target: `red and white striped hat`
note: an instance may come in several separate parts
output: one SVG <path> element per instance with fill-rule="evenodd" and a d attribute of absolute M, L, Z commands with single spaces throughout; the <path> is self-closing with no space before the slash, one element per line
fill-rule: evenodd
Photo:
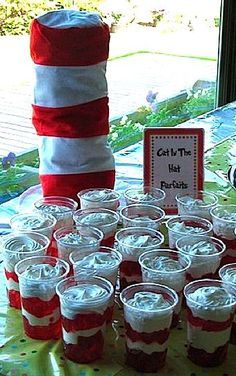
<path fill-rule="evenodd" d="M 108 27 L 97 13 L 68 10 L 60 10 L 47 13 L 33 20 L 31 25 L 30 42 L 30 50 L 32 59 L 34 63 L 36 80 L 34 89 L 33 110 L 32 122 L 39 137 L 39 149 L 40 165 L 39 172 L 44 196 L 54 195 L 71 197 L 77 199 L 76 195 L 80 190 L 93 187 L 102 187 L 113 188 L 115 177 L 114 158 L 107 141 L 107 136 L 109 132 L 109 119 L 108 96 L 106 76 L 106 67 L 109 50 L 109 42 L 110 36 Z"/>

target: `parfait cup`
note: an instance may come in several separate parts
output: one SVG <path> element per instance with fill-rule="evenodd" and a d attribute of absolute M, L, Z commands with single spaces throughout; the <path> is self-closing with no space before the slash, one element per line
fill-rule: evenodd
<path fill-rule="evenodd" d="M 217 205 L 218 199 L 216 195 L 212 193 L 200 190 L 201 191 L 196 191 L 192 193 L 180 193 L 176 195 L 176 199 L 178 211 L 178 215 L 191 215 L 201 217 L 211 221 L 211 216 L 210 211 L 213 207 Z"/>
<path fill-rule="evenodd" d="M 60 301 L 62 320 L 62 336 L 65 356 L 72 361 L 80 363 L 89 363 L 101 358 L 103 353 L 107 314 L 110 299 L 114 293 L 113 287 L 110 281 L 96 276 L 90 276 L 82 278 L 78 276 L 72 276 L 59 282 L 56 288 L 57 294 L 59 295 Z"/>
<path fill-rule="evenodd" d="M 233 264 L 227 264 L 221 267 L 219 271 L 219 275 L 222 281 L 227 282 L 232 283 L 235 287 L 236 289 L 236 263 L 231 263 Z M 236 312 L 235 312 L 233 320 L 230 338 L 230 343 L 236 345 Z"/>
<path fill-rule="evenodd" d="M 17 214 L 10 218 L 10 225 L 13 231 L 16 232 L 23 232 L 28 231 L 33 232 L 37 232 L 48 237 L 51 241 L 53 232 L 57 221 L 55 217 L 53 215 L 45 213 L 42 213 L 38 211 L 34 211 L 36 212 L 28 213 L 21 213 Z"/>
<path fill-rule="evenodd" d="M 48 196 L 34 202 L 34 208 L 43 213 L 47 213 L 53 215 L 56 219 L 56 223 L 54 228 L 54 232 L 61 227 L 73 225 L 73 214 L 78 207 L 78 203 L 72 199 L 67 197 L 59 196 Z M 52 236 L 52 240 L 48 249 L 48 255 L 54 256 L 58 257 L 58 253 L 56 241 Z"/>
<path fill-rule="evenodd" d="M 176 240 L 176 248 L 181 254 L 189 256 L 191 260 L 191 264 L 187 272 L 187 281 L 190 282 L 202 278 L 218 279 L 218 273 L 220 266 L 222 257 L 223 257 L 226 248 L 224 243 L 220 240 L 214 237 L 201 235 L 196 236 L 192 237 L 186 235 Z"/>
<path fill-rule="evenodd" d="M 214 235 L 225 243 L 226 247 L 226 251 L 222 261 L 221 265 L 223 265 L 236 262 L 236 231 L 235 233 L 236 225 L 236 205 L 218 205 L 214 207 L 211 211 L 212 220 L 213 226 L 213 231 Z"/>
<path fill-rule="evenodd" d="M 73 216 L 75 222 L 77 227 L 83 225 L 93 226 L 97 228 L 102 231 L 104 237 L 101 242 L 101 246 L 113 247 L 114 243 L 115 233 L 118 225 L 119 219 L 119 215 L 115 211 L 107 209 L 101 208 L 95 208 L 91 209 L 80 209 L 75 212 Z"/>
<path fill-rule="evenodd" d="M 102 246 L 96 250 L 98 251 L 90 252 L 85 249 L 79 251 L 75 251 L 70 254 L 69 258 L 70 262 L 73 266 L 73 275 L 79 275 L 82 271 L 87 272 L 104 278 L 108 280 L 112 283 L 115 293 L 117 281 L 119 266 L 122 260 L 122 255 L 118 251 L 114 249 L 109 247 L 104 247 Z M 108 309 L 107 322 L 111 322 L 112 320 L 114 309 L 114 294 L 109 303 Z"/>
<path fill-rule="evenodd" d="M 137 204 L 143 204 L 152 205 L 160 207 L 162 207 L 166 196 L 165 192 L 161 189 L 150 186 L 137 186 L 135 187 L 131 187 L 125 190 L 124 195 L 126 205 Z"/>
<path fill-rule="evenodd" d="M 59 299 L 56 293 L 56 285 L 69 274 L 69 265 L 66 261 L 50 256 L 33 256 L 18 262 L 14 268 L 19 280 L 19 284 L 21 301 L 21 309 L 22 313 L 24 330 L 26 335 L 34 339 L 46 340 L 53 339 L 57 339 L 61 338 L 61 319 L 60 314 Z"/>
<path fill-rule="evenodd" d="M 142 283 L 135 284 L 126 288 L 121 292 L 120 297 L 124 311 L 124 320 L 126 335 L 126 364 L 131 367 L 140 372 L 156 372 L 164 366 L 166 362 L 166 358 L 168 347 L 168 341 L 174 309 L 178 301 L 178 297 L 175 291 L 166 286 L 153 283 Z"/>
<path fill-rule="evenodd" d="M 81 209 L 99 208 L 103 208 L 112 210 L 116 211 L 119 205 L 120 201 L 120 193 L 112 189 L 104 188 L 90 188 L 92 189 L 87 189 L 80 191 L 77 195 L 80 201 L 80 205 Z"/>
<path fill-rule="evenodd" d="M 189 283 L 185 286 L 184 291 L 187 307 L 187 350 L 188 358 L 194 363 L 203 367 L 212 367 L 217 366 L 223 363 L 227 356 L 229 342 L 233 318 L 236 305 L 236 289 L 231 283 L 227 283 L 223 281 L 210 279 L 201 279 Z"/>
<path fill-rule="evenodd" d="M 123 227 L 144 227 L 151 228 L 155 230 L 159 230 L 161 224 L 165 216 L 165 212 L 160 208 L 156 206 L 144 204 L 134 204 L 123 207 L 120 212 L 121 220 L 122 218 Z"/>
<path fill-rule="evenodd" d="M 85 225 L 80 225 L 76 226 L 72 225 L 73 226 L 69 226 L 63 227 L 55 231 L 54 235 L 54 239 L 56 240 L 58 252 L 58 257 L 59 257 L 69 262 L 69 257 L 70 253 L 75 251 L 79 252 L 83 249 L 87 250 L 89 254 L 90 253 L 98 249 L 103 238 L 103 233 L 97 228 L 91 226 Z"/>
<path fill-rule="evenodd" d="M 115 236 L 118 251 L 122 254 L 122 261 L 120 265 L 120 288 L 121 290 L 130 285 L 138 283 L 142 281 L 142 276 L 140 264 L 138 262 L 139 256 L 143 253 L 150 250 L 159 248 L 164 242 L 164 236 L 160 232 L 155 230 L 142 227 L 127 227 L 129 228 L 122 229 L 117 232 Z"/>
<path fill-rule="evenodd" d="M 187 273 L 191 263 L 190 258 L 175 251 L 166 249 L 161 249 L 157 250 L 154 250 L 143 253 L 139 258 L 139 264 L 141 265 L 142 277 L 143 282 L 157 283 L 165 285 L 173 289 L 177 293 L 178 297 L 178 303 L 175 307 L 171 326 L 174 327 L 179 323 L 180 317 L 180 313 L 182 304 L 183 296 L 183 290 L 186 283 L 186 273 Z"/>
<path fill-rule="evenodd" d="M 207 235 L 211 236 L 213 227 L 211 222 L 206 219 L 200 217 L 187 215 L 180 215 L 174 216 L 169 218 L 166 222 L 166 226 L 168 231 L 169 248 L 174 249 L 176 248 L 176 242 L 181 236 L 188 235 L 192 237 L 200 235 Z"/>
<path fill-rule="evenodd" d="M 6 284 L 8 297 L 10 306 L 19 309 L 21 308 L 20 294 L 19 289 L 19 284 L 18 277 L 15 271 L 15 266 L 19 261 L 32 256 L 38 256 L 45 255 L 50 242 L 50 240 L 45 236 L 36 232 L 26 232 L 22 233 L 12 233 L 3 237 L 0 244 L 2 251 L 3 261 L 6 280 Z"/>

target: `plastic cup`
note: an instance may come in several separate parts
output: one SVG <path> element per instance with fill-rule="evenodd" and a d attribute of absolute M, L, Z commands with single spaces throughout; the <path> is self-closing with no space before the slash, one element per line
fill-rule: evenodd
<path fill-rule="evenodd" d="M 224 254 L 226 248 L 224 243 L 220 240 L 214 237 L 201 235 L 192 237 L 188 236 L 184 236 L 180 238 L 176 241 L 176 249 L 181 253 L 190 257 L 191 261 L 191 264 L 187 272 L 187 281 L 190 282 L 202 278 L 218 278 L 218 271 L 220 266 L 221 260 Z"/>
<path fill-rule="evenodd" d="M 103 353 L 105 332 L 107 315 L 107 310 L 111 297 L 114 292 L 113 286 L 108 280 L 98 277 L 79 278 L 79 276 L 74 276 L 65 279 L 57 284 L 56 290 L 60 300 L 62 320 L 62 336 L 65 356 L 72 361 L 80 363 L 89 363 L 101 358 Z"/>
<path fill-rule="evenodd" d="M 34 339 L 48 340 L 51 339 L 57 339 L 61 337 L 61 321 L 60 314 L 59 299 L 56 293 L 56 286 L 58 282 L 66 277 L 70 268 L 68 263 L 55 257 L 47 256 L 33 256 L 18 262 L 15 267 L 15 271 L 18 277 L 20 290 L 21 302 L 21 306 L 24 330 L 26 335 Z"/>
<path fill-rule="evenodd" d="M 79 251 L 85 248 L 89 252 L 95 251 L 98 249 L 101 242 L 103 238 L 103 233 L 97 228 L 85 225 L 79 226 L 69 226 L 63 227 L 55 231 L 54 235 L 57 245 L 58 253 L 58 257 L 59 257 L 69 262 L 69 256 L 71 252 L 75 251 Z"/>
<path fill-rule="evenodd" d="M 157 283 L 165 285 L 175 290 L 178 296 L 178 303 L 175 308 L 172 321 L 172 327 L 175 327 L 179 322 L 183 296 L 183 289 L 186 283 L 186 274 L 190 266 L 191 262 L 189 257 L 181 254 L 175 251 L 166 249 L 160 249 L 158 250 L 154 250 L 143 253 L 139 258 L 139 263 L 141 267 L 142 275 L 142 281 L 145 282 Z"/>
<path fill-rule="evenodd" d="M 184 290 L 187 306 L 187 348 L 188 358 L 194 363 L 203 367 L 211 367 L 220 365 L 225 359 L 227 355 L 233 316 L 236 304 L 236 290 L 233 285 L 219 280 L 207 279 L 201 279 L 189 283 L 185 286 Z"/>
<path fill-rule="evenodd" d="M 173 313 L 175 307 L 178 301 L 178 297 L 175 291 L 166 286 L 153 283 L 142 283 L 135 284 L 126 288 L 121 292 L 120 297 L 124 310 L 124 318 L 126 333 L 126 361 L 127 365 L 132 367 L 140 372 L 156 372 L 164 366 L 166 362 L 166 357 L 168 346 L 168 340 Z"/>
<path fill-rule="evenodd" d="M 221 267 L 219 271 L 219 275 L 222 281 L 223 280 L 225 282 L 229 282 L 233 284 L 235 287 L 236 289 L 236 263 L 231 263 L 233 264 L 227 264 Z M 231 332 L 230 338 L 230 342 L 233 344 L 236 344 L 236 312 L 234 315 Z"/>
<path fill-rule="evenodd" d="M 191 215 L 201 217 L 207 219 L 211 221 L 211 217 L 210 210 L 218 203 L 218 199 L 215 194 L 200 190 L 192 193 L 180 193 L 176 195 L 177 206 L 179 215 Z"/>
<path fill-rule="evenodd" d="M 236 262 L 236 235 L 235 231 L 236 227 L 236 205 L 216 205 L 211 211 L 212 220 L 213 226 L 213 231 L 216 237 L 223 241 L 226 246 L 226 251 L 222 260 L 222 265 Z"/>
<path fill-rule="evenodd" d="M 166 222 L 166 226 L 168 230 L 169 248 L 175 249 L 175 245 L 177 240 L 181 237 L 186 235 L 190 235 L 191 237 L 201 235 L 212 235 L 212 223 L 206 219 L 195 216 L 189 216 L 180 215 L 174 216 L 169 218 Z"/>
<path fill-rule="evenodd" d="M 161 224 L 165 216 L 165 212 L 160 208 L 156 206 L 144 204 L 132 204 L 134 205 L 129 205 L 122 208 L 120 212 L 121 220 L 122 218 L 123 227 L 145 227 L 154 229 L 159 230 Z"/>
<path fill-rule="evenodd" d="M 88 189 L 80 191 L 77 195 L 80 200 L 80 205 L 81 209 L 98 208 L 104 208 L 116 211 L 119 205 L 120 195 L 121 194 L 112 189 L 104 188 L 94 188 L 92 189 Z"/>
<path fill-rule="evenodd" d="M 73 217 L 77 226 L 80 225 L 84 225 L 93 226 L 101 230 L 104 236 L 101 244 L 102 246 L 113 247 L 115 234 L 119 220 L 119 215 L 114 211 L 108 209 L 100 208 L 95 208 L 93 209 L 80 209 L 75 212 Z"/>
<path fill-rule="evenodd" d="M 150 250 L 160 248 L 164 241 L 164 236 L 160 232 L 155 230 L 142 227 L 129 227 L 118 231 L 115 236 L 117 244 L 117 248 L 122 255 L 122 261 L 120 267 L 120 286 L 121 290 L 128 286 L 132 284 L 138 283 L 142 281 L 142 277 L 141 268 L 138 262 L 139 256 L 143 253 Z"/>
<path fill-rule="evenodd" d="M 124 195 L 126 203 L 126 205 L 137 204 L 148 204 L 156 206 L 161 207 L 163 206 L 164 200 L 166 195 L 164 191 L 158 188 L 153 187 L 149 186 L 138 186 L 136 187 L 132 187 L 125 190 Z"/>
<path fill-rule="evenodd" d="M 54 231 L 62 227 L 73 225 L 73 212 L 78 208 L 78 203 L 72 199 L 67 197 L 59 196 L 48 196 L 34 202 L 35 209 L 42 211 L 41 212 L 50 214 L 55 217 L 57 221 L 55 226 Z M 56 242 L 53 237 L 48 250 L 48 255 L 58 256 L 57 246 Z"/>
<path fill-rule="evenodd" d="M 10 218 L 10 225 L 13 231 L 17 232 L 21 232 L 26 231 L 34 232 L 34 231 L 46 236 L 51 240 L 53 231 L 57 221 L 55 217 L 52 215 L 46 213 L 36 212 L 29 213 L 17 214 Z"/>
<path fill-rule="evenodd" d="M 4 236 L 1 240 L 1 244 L 4 267 L 5 272 L 7 292 L 10 306 L 19 309 L 21 308 L 21 303 L 20 298 L 18 277 L 15 271 L 15 266 L 19 261 L 32 256 L 38 256 L 45 255 L 50 242 L 50 240 L 45 236 L 36 232 L 25 232 L 20 234 L 14 234 L 14 233 Z"/>

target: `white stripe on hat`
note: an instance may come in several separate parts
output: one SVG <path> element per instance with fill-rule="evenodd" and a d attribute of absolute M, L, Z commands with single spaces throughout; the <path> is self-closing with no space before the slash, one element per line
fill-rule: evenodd
<path fill-rule="evenodd" d="M 106 70 L 106 61 L 94 65 L 77 67 L 61 67 L 49 66 L 35 65 L 35 69 L 36 79 L 34 91 L 34 104 L 39 106 L 57 108 L 58 107 L 66 107 L 86 103 L 101 98 L 106 97 L 108 94 L 106 76 L 105 78 Z"/>
<path fill-rule="evenodd" d="M 98 13 L 94 12 L 80 11 L 80 12 L 70 9 L 64 9 L 62 10 L 52 11 L 42 15 L 37 18 L 38 22 L 48 27 L 61 29 L 73 27 L 81 27 L 86 28 L 95 26 L 99 26 L 103 23 L 101 17 Z"/>
<path fill-rule="evenodd" d="M 107 143 L 107 136 L 102 136 L 86 138 L 65 138 L 40 136 L 40 141 L 39 153 L 40 161 L 40 165 L 39 174 L 62 174 L 85 173 L 100 171 L 114 170 L 114 159 L 109 146 Z"/>

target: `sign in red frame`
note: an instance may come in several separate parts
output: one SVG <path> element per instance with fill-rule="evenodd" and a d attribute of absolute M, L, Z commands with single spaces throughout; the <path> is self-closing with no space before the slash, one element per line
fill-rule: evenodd
<path fill-rule="evenodd" d="M 178 193 L 194 193 L 199 190 L 203 190 L 204 176 L 204 129 L 200 128 L 165 128 L 146 128 L 144 131 L 144 185 L 160 188 L 165 190 L 166 196 L 163 208 L 167 214 L 177 214 L 177 205 L 175 197 Z"/>

